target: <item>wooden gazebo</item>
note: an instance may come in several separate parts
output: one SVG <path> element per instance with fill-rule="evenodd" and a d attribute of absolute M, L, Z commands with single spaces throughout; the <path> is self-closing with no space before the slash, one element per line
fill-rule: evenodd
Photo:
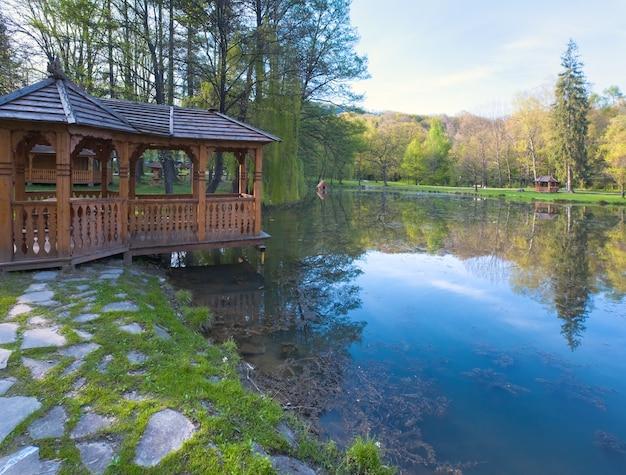
<path fill-rule="evenodd" d="M 280 139 L 218 112 L 161 105 L 94 98 L 67 79 L 58 69 L 49 78 L 0 98 L 0 266 L 0 272 L 15 270 L 70 266 L 122 253 L 128 263 L 133 256 L 203 248 L 252 246 L 262 244 L 270 237 L 261 230 L 262 146 Z M 191 163 L 191 195 L 138 195 L 135 191 L 135 164 L 146 150 L 176 150 L 185 152 Z M 217 152 L 232 152 L 239 164 L 238 194 L 206 194 L 206 171 L 211 155 Z M 54 189 L 46 192 L 28 190 L 27 173 L 33 149 L 43 146 L 55 153 Z M 100 172 L 99 188 L 76 189 L 74 167 L 84 150 L 90 150 L 89 157 L 98 163 L 91 168 Z M 117 160 L 119 183 L 118 187 L 109 187 L 112 157 Z M 247 159 L 253 172 L 252 194 L 248 194 Z"/>
<path fill-rule="evenodd" d="M 551 193 L 555 193 L 559 191 L 560 182 L 551 175 L 547 176 L 539 176 L 535 181 L 535 191 L 538 192 Z"/>

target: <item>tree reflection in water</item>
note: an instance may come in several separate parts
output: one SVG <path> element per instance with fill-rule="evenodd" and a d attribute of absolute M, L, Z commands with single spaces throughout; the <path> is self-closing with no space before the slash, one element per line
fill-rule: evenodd
<path fill-rule="evenodd" d="M 467 461 L 454 466 L 438 461 L 433 448 L 421 437 L 420 424 L 424 417 L 444 417 L 449 403 L 434 379 L 425 377 L 419 359 L 398 359 L 398 367 L 385 366 L 373 359 L 355 365 L 349 350 L 363 339 L 365 323 L 351 320 L 349 313 L 362 305 L 359 287 L 354 283 L 362 272 L 356 262 L 367 252 L 453 254 L 465 262 L 470 274 L 496 282 L 508 279 L 515 290 L 540 302 L 559 319 L 566 342 L 573 351 L 581 344 L 594 294 L 604 291 L 619 299 L 624 297 L 623 265 L 626 260 L 626 231 L 618 209 L 550 205 L 550 213 L 529 204 L 424 194 L 366 193 L 328 194 L 323 202 L 313 198 L 288 209 L 271 210 L 263 227 L 272 237 L 267 246 L 265 265 L 260 267 L 256 253 L 232 251 L 193 253 L 194 264 L 233 263 L 229 272 L 223 267 L 171 272 L 175 287 L 192 289 L 195 304 L 211 307 L 216 320 L 208 337 L 220 341 L 234 338 L 245 360 L 255 368 L 245 374 L 284 407 L 308 418 L 321 435 L 336 422 L 332 437 L 347 444 L 356 435 L 373 435 L 384 441 L 383 449 L 389 458 L 403 467 L 434 466 L 442 473 L 456 473 L 479 462 Z M 476 370 L 465 372 L 468 377 L 491 388 L 512 390 L 501 371 Z M 578 395 L 577 399 L 598 401 L 597 394 L 566 378 L 556 382 L 536 381 Z M 504 370 L 513 360 L 500 354 L 494 363 Z M 207 276 L 215 270 L 215 279 Z M 525 389 L 515 386 L 516 393 Z"/>

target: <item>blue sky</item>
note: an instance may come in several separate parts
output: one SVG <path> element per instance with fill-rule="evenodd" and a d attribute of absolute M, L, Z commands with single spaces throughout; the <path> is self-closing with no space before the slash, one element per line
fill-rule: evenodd
<path fill-rule="evenodd" d="M 354 90 L 367 96 L 362 106 L 371 111 L 389 110 L 419 114 L 457 114 L 464 111 L 485 115 L 500 115 L 507 112 L 516 94 L 547 86 L 551 89 L 561 68 L 560 59 L 570 38 L 577 43 L 585 74 L 594 92 L 600 93 L 609 86 L 616 85 L 626 94 L 626 0 L 530 0 L 510 2 L 503 0 L 352 0 L 351 19 L 361 38 L 357 51 L 368 56 L 371 79 L 355 83 Z"/>

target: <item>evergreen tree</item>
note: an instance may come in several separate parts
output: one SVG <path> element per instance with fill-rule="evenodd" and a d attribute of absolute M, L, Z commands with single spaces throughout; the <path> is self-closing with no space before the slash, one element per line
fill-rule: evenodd
<path fill-rule="evenodd" d="M 585 77 L 582 69 L 583 65 L 579 58 L 577 44 L 570 39 L 566 52 L 561 56 L 563 71 L 559 74 L 555 89 L 554 120 L 557 160 L 561 165 L 566 181 L 566 188 L 567 192 L 573 193 L 573 181 L 577 179 L 583 182 L 586 178 L 587 156 L 586 142 L 588 131 L 588 114 L 590 107 Z"/>

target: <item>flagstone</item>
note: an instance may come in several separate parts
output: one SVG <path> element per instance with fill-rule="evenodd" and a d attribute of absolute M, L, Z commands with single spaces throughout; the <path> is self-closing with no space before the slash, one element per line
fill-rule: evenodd
<path fill-rule="evenodd" d="M 28 429 L 29 434 L 32 439 L 38 440 L 48 438 L 61 438 L 65 432 L 65 423 L 67 419 L 67 414 L 65 410 L 62 406 L 55 406 L 45 415 L 31 424 Z"/>
<path fill-rule="evenodd" d="M 121 301 L 117 302 L 113 302 L 106 305 L 102 307 L 102 312 L 113 312 L 118 311 L 135 312 L 139 310 L 138 306 L 132 302 L 126 301 Z"/>
<path fill-rule="evenodd" d="M 0 369 L 4 369 L 8 366 L 8 361 L 12 353 L 12 350 L 8 350 L 3 348 L 0 348 Z"/>
<path fill-rule="evenodd" d="M 11 377 L 4 379 L 0 379 L 0 396 L 6 394 L 7 391 L 17 382 L 16 378 Z"/>
<path fill-rule="evenodd" d="M 14 305 L 11 309 L 7 315 L 6 319 L 11 320 L 15 318 L 24 314 L 30 313 L 33 309 L 31 306 L 25 303 L 19 303 Z"/>
<path fill-rule="evenodd" d="M 41 404 L 35 397 L 15 396 L 13 397 L 0 397 L 0 414 L 3 414 L 0 418 L 0 443 L 22 422 L 34 412 L 41 408 Z"/>
<path fill-rule="evenodd" d="M 17 331 L 20 325 L 13 323 L 0 323 L 0 344 L 14 343 L 17 339 Z"/>
<path fill-rule="evenodd" d="M 58 361 L 45 361 L 22 357 L 22 364 L 28 368 L 31 373 L 31 377 L 36 380 L 40 380 L 44 379 L 48 372 L 55 367 L 58 363 Z"/>
<path fill-rule="evenodd" d="M 113 425 L 114 419 L 91 413 L 85 413 L 82 417 L 72 432 L 70 436 L 73 439 L 80 439 L 94 434 Z"/>
<path fill-rule="evenodd" d="M 144 331 L 142 327 L 137 323 L 130 323 L 132 324 L 123 325 L 118 328 L 123 331 L 132 334 L 140 334 Z"/>
<path fill-rule="evenodd" d="M 26 293 L 18 297 L 18 303 L 27 304 L 52 305 L 55 302 L 51 300 L 54 296 L 54 292 L 47 290 L 42 291 Z"/>
<path fill-rule="evenodd" d="M 21 348 L 23 349 L 27 349 L 56 346 L 54 347 L 64 346 L 67 342 L 66 338 L 59 333 L 59 328 L 55 326 L 56 327 L 51 327 L 31 329 L 24 332 Z"/>
<path fill-rule="evenodd" d="M 155 466 L 166 456 L 171 453 L 180 449 L 185 441 L 189 439 L 193 436 L 195 430 L 193 425 L 190 420 L 178 412 L 171 409 L 166 409 L 154 414 L 150 419 L 142 437 L 136 448 L 135 463 L 140 466 L 149 467 Z"/>
<path fill-rule="evenodd" d="M 87 443 L 81 443 L 77 444 L 81 459 L 84 465 L 91 474 L 98 475 L 103 473 L 115 456 L 115 450 L 112 444 L 105 442 L 89 442 Z"/>

